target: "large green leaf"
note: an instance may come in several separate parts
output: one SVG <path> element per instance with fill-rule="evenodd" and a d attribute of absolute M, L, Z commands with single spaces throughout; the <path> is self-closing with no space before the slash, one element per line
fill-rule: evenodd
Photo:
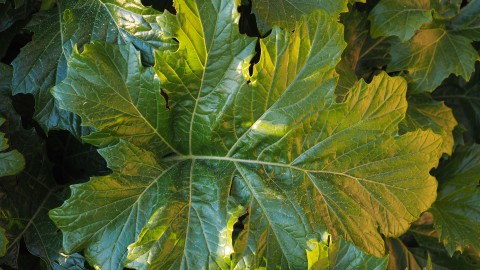
<path fill-rule="evenodd" d="M 443 139 L 429 130 L 397 135 L 397 126 L 406 114 L 406 81 L 382 73 L 369 84 L 362 82 L 353 87 L 344 103 L 337 103 L 335 93 L 337 77 L 334 69 L 344 48 L 343 29 L 335 17 L 321 11 L 301 19 L 293 33 L 274 28 L 271 35 L 260 42 L 261 57 L 250 78 L 247 69 L 256 41 L 238 33 L 235 1 L 204 2 L 178 1 L 176 5 L 177 15 L 165 13 L 160 20 L 165 33 L 179 41 L 178 52 L 156 52 L 155 72 L 142 66 L 139 53 L 131 46 L 116 46 L 98 42 L 85 46 L 83 53 L 75 52 L 70 60 L 67 78 L 52 90 L 61 106 L 81 116 L 84 123 L 99 130 L 86 139 L 103 147 L 100 152 L 113 172 L 110 176 L 92 178 L 89 183 L 72 186 L 72 196 L 61 207 L 51 211 L 50 216 L 64 233 L 64 246 L 68 253 L 84 249 L 88 260 L 97 268 L 122 269 L 126 258 L 127 266 L 139 269 L 190 268 L 306 268 L 308 243 L 326 229 L 336 238 L 340 236 L 354 243 L 370 254 L 383 256 L 385 248 L 381 234 L 391 236 L 402 234 L 435 199 L 436 181 L 428 172 L 437 165 Z M 233 225 L 242 214 L 244 229 L 232 240 Z M 168 96 L 168 105 L 161 94 L 160 86 Z"/>
<path fill-rule="evenodd" d="M 162 37 L 162 32 L 155 20 L 159 13 L 150 8 L 143 7 L 139 0 L 118 1 L 114 0 L 96 0 L 78 1 L 68 0 L 59 2 L 56 8 L 36 14 L 26 28 L 34 33 L 33 41 L 26 45 L 13 63 L 14 70 L 13 93 L 31 93 L 35 95 L 35 118 L 46 132 L 50 129 L 66 129 L 79 136 L 87 131 L 82 131 L 78 117 L 59 108 L 48 90 L 65 78 L 67 67 L 66 62 L 69 58 L 75 44 L 80 48 L 85 44 L 93 40 L 99 40 L 121 44 L 132 42 L 142 53 L 144 60 L 148 63 L 153 64 L 153 49 L 159 47 L 172 48 L 176 46 L 173 41 L 165 42 Z"/>
<path fill-rule="evenodd" d="M 399 37 L 403 41 L 409 40 L 422 25 L 432 20 L 432 12 L 430 6 L 430 0 L 381 0 L 369 14 L 369 19 L 371 22 L 371 35 L 375 38 L 381 36 L 390 36 L 394 35 Z"/>
<path fill-rule="evenodd" d="M 435 222 L 434 226 L 437 230 L 439 234 L 439 238 L 445 246 L 451 255 L 457 250 L 463 251 L 466 246 L 473 248 L 480 252 L 480 219 L 480 210 L 478 206 L 480 202 L 480 191 L 479 187 L 480 173 L 480 145 L 472 145 L 459 148 L 445 166 L 444 166 L 436 173 L 442 182 L 439 188 L 438 198 L 430 210 L 434 217 Z"/>

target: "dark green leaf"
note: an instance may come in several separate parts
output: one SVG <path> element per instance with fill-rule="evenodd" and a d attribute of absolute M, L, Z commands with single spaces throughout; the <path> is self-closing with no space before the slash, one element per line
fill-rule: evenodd
<path fill-rule="evenodd" d="M 369 27 L 367 19 L 367 13 L 358 11 L 354 9 L 350 12 L 341 15 L 341 21 L 345 26 L 345 40 L 347 43 L 347 47 L 343 53 L 342 57 L 342 61 L 337 67 L 337 71 L 340 74 L 339 85 L 353 85 L 351 79 L 346 70 L 347 64 L 353 72 L 355 72 L 358 77 L 363 78 L 368 81 L 385 66 L 386 66 L 389 60 L 389 53 L 390 47 L 389 38 L 385 38 L 371 39 L 369 32 Z"/>
<path fill-rule="evenodd" d="M 143 7 L 139 1 L 94 0 L 80 1 L 67 0 L 59 2 L 56 8 L 36 14 L 27 27 L 30 31 L 34 32 L 33 41 L 23 48 L 21 53 L 13 62 L 14 70 L 13 93 L 31 93 L 35 95 L 36 102 L 35 109 L 35 118 L 46 132 L 51 129 L 65 129 L 79 136 L 89 132 L 81 129 L 79 119 L 74 115 L 58 108 L 49 91 L 54 85 L 64 79 L 67 69 L 66 63 L 75 45 L 81 48 L 84 44 L 94 40 L 101 40 L 121 44 L 131 42 L 141 51 L 145 61 L 153 65 L 153 48 L 161 47 L 174 49 L 176 46 L 173 41 L 165 41 L 156 20 L 159 13 L 150 8 Z"/>
<path fill-rule="evenodd" d="M 57 192 L 63 188 L 55 183 L 45 149 L 43 140 L 39 138 L 34 130 L 24 130 L 20 118 L 16 113 L 10 101 L 10 90 L 11 70 L 9 78 L 2 78 L 0 85 L 0 114 L 7 116 L 8 124 L 5 134 L 10 137 L 10 145 L 20 151 L 25 157 L 25 169 L 19 174 L 0 179 L 0 201 L 1 207 L 0 226 L 6 229 L 9 242 L 7 246 L 8 254 L 2 263 L 7 263 L 17 268 L 18 248 L 21 241 L 25 241 L 27 247 L 31 253 L 43 259 L 49 269 L 80 269 L 84 261 L 78 259 L 82 256 L 76 254 L 78 263 L 76 268 L 61 268 L 60 266 L 72 261 L 62 256 L 62 235 L 48 217 L 48 210 L 61 204 L 65 196 L 60 196 Z M 2 69 L 6 66 L 0 65 Z"/>
<path fill-rule="evenodd" d="M 409 41 L 405 43 L 397 42 L 392 46 L 391 53 L 392 60 L 388 66 L 387 71 L 391 72 L 404 70 L 408 72 L 407 76 L 413 92 L 418 93 L 427 92 L 431 92 L 442 83 L 442 81 L 452 73 L 463 77 L 468 81 L 474 70 L 474 64 L 478 57 L 478 53 L 471 44 L 472 40 L 461 34 L 445 29 L 437 28 L 431 29 L 422 29 Z"/>
<path fill-rule="evenodd" d="M 409 40 L 422 25 L 432 20 L 432 13 L 429 0 L 381 0 L 369 14 L 369 19 L 371 22 L 371 35 L 375 38 L 382 36 L 398 36 L 403 41 Z"/>
<path fill-rule="evenodd" d="M 34 0 L 26 0 L 26 3 L 22 3 L 21 5 L 15 4 L 11 0 L 0 3 L 0 38 L 5 34 L 4 32 L 18 21 L 27 18 L 35 9 Z M 4 42 L 3 38 L 1 42 Z"/>
<path fill-rule="evenodd" d="M 5 235 L 5 229 L 4 229 L 0 227 L 0 257 L 4 256 L 6 252 L 6 248 L 8 243 L 8 240 Z"/>
<path fill-rule="evenodd" d="M 454 114 L 459 123 L 463 124 L 467 130 L 465 136 L 466 140 L 469 142 L 475 142 L 480 143 L 480 131 L 478 128 L 480 124 L 480 63 L 477 63 L 476 67 L 476 71 L 469 82 L 466 82 L 463 78 L 452 76 L 443 83 L 433 94 L 435 98 L 444 100 L 447 105 L 452 108 Z"/>
<path fill-rule="evenodd" d="M 451 256 L 456 250 L 463 251 L 468 246 L 480 252 L 480 216 L 480 210 L 478 206 L 480 203 L 480 145 L 472 145 L 459 148 L 445 166 L 444 166 L 436 173 L 442 182 L 439 188 L 438 198 L 430 210 L 434 217 L 435 221 L 434 227 L 438 232 L 440 241 L 444 244 Z"/>

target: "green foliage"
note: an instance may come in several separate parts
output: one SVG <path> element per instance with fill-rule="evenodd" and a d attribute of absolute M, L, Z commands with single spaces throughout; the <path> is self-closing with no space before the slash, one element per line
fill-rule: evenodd
<path fill-rule="evenodd" d="M 425 0 L 334 1 L 330 0 L 191 0 L 155 3 L 154 8 L 144 6 L 140 0 L 43 0 L 0 0 L 0 73 L 0 265 L 9 268 L 32 269 L 332 269 L 480 269 L 479 163 L 480 87 L 480 0 L 463 1 Z"/>

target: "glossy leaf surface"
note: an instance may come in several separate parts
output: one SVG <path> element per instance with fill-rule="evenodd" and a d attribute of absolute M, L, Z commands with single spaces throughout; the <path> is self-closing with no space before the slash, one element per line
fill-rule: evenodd
<path fill-rule="evenodd" d="M 13 94 L 24 93 L 30 93 L 35 95 L 35 118 L 46 132 L 51 129 L 66 129 L 78 136 L 88 133 L 87 129 L 82 131 L 78 117 L 59 108 L 50 93 L 50 88 L 64 79 L 67 71 L 66 63 L 75 45 L 80 48 L 85 44 L 93 40 L 100 40 L 116 44 L 133 43 L 138 49 L 142 51 L 145 62 L 153 64 L 153 49 L 158 47 L 175 48 L 173 43 L 164 42 L 162 38 L 162 32 L 156 22 L 159 12 L 141 5 L 140 1 L 90 0 L 83 1 L 75 1 L 69 0 L 60 2 L 54 9 L 37 13 L 26 28 L 34 33 L 33 41 L 27 44 L 13 62 L 14 71 L 13 88 Z"/>
<path fill-rule="evenodd" d="M 389 236 L 400 235 L 435 199 L 436 180 L 427 172 L 436 165 L 441 152 L 442 138 L 428 130 L 397 135 L 397 125 L 406 116 L 406 81 L 382 73 L 369 84 L 362 82 L 353 87 L 345 103 L 337 103 L 334 92 L 337 82 L 335 68 L 343 49 L 343 30 L 335 17 L 321 11 L 300 20 L 293 33 L 275 28 L 270 36 L 261 42 L 262 55 L 251 76 L 245 71 L 253 51 L 254 40 L 238 34 L 236 6 L 230 1 L 204 2 L 176 2 L 177 16 L 165 13 L 159 21 L 167 36 L 175 37 L 179 42 L 178 52 L 157 52 L 154 69 L 142 67 L 139 53 L 131 46 L 115 46 L 103 43 L 87 44 L 83 53 L 75 52 L 68 64 L 70 68 L 66 79 L 52 91 L 62 107 L 80 115 L 85 123 L 100 130 L 86 139 L 104 147 L 100 152 L 114 172 L 110 176 L 93 178 L 89 183 L 73 186 L 71 198 L 49 214 L 64 233 L 64 247 L 70 252 L 86 248 L 87 259 L 99 268 L 120 269 L 126 260 L 127 266 L 139 269 L 184 268 L 254 268 L 258 267 L 307 268 L 307 241 L 318 238 L 325 227 L 336 238 L 340 236 L 353 242 L 366 252 L 379 256 L 384 254 L 384 243 L 379 232 Z M 232 228 L 239 216 L 248 212 L 243 232 L 232 242 Z M 168 95 L 168 107 L 160 91 L 160 86 Z"/>

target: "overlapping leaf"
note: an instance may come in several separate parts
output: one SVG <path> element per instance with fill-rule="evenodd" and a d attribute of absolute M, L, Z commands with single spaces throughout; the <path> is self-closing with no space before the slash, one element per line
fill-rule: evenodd
<path fill-rule="evenodd" d="M 13 150 L 9 149 L 8 141 L 4 133 L 0 132 L 0 177 L 14 175 L 22 171 L 25 165 L 25 161 L 23 155 L 19 151 L 15 149 Z M 5 65 L 0 64 L 0 91 L 2 91 L 9 88 L 10 84 L 9 82 L 12 75 L 12 70 Z M 5 124 L 6 119 L 1 116 L 7 116 L 0 114 L 0 127 Z"/>
<path fill-rule="evenodd" d="M 480 239 L 480 211 L 478 208 L 480 201 L 480 190 L 479 186 L 480 176 L 480 145 L 464 146 L 457 150 L 448 163 L 437 173 L 442 182 L 437 200 L 430 211 L 433 214 L 435 221 L 434 225 L 438 232 L 440 239 L 451 255 L 457 250 L 462 251 L 468 246 L 480 252 L 480 244 L 477 239 Z"/>
<path fill-rule="evenodd" d="M 36 107 L 35 118 L 46 132 L 50 129 L 66 129 L 77 135 L 87 132 L 81 130 L 78 117 L 58 108 L 49 91 L 54 85 L 64 79 L 67 69 L 66 62 L 70 55 L 75 44 L 80 48 L 86 43 L 93 40 L 100 40 L 120 44 L 131 42 L 143 52 L 144 60 L 148 63 L 153 64 L 153 48 L 164 47 L 175 48 L 174 42 L 165 42 L 162 38 L 162 32 L 155 20 L 159 13 L 150 8 L 143 7 L 140 1 L 93 0 L 79 1 L 68 0 L 59 2 L 56 8 L 36 14 L 27 27 L 30 31 L 34 32 L 33 41 L 24 47 L 13 63 L 14 68 L 13 93 L 31 93 L 35 95 Z"/>
<path fill-rule="evenodd" d="M 472 45 L 472 42 L 479 39 L 478 30 L 475 26 L 478 19 L 478 13 L 471 15 L 470 10 L 475 10 L 476 0 L 474 0 L 455 17 L 450 20 L 444 19 L 437 20 L 429 24 L 424 24 L 410 40 L 403 42 L 399 40 L 394 43 L 391 49 L 391 61 L 387 68 L 388 72 L 399 71 L 407 71 L 406 76 L 414 93 L 428 92 L 432 92 L 436 88 L 451 74 L 461 76 L 468 81 L 474 70 L 474 66 L 479 57 L 478 53 Z M 372 31 L 387 21 L 388 17 L 378 17 L 372 25 Z M 438 9 L 450 4 L 433 4 L 434 8 Z M 388 33 L 385 31 L 377 34 L 382 35 L 392 35 L 393 32 Z M 408 35 L 404 35 L 405 40 L 413 33 L 410 30 Z M 408 10 L 408 7 L 403 7 L 403 10 Z M 463 10 L 469 10 L 469 12 L 463 12 Z M 420 20 L 417 26 L 420 27 Z"/>
<path fill-rule="evenodd" d="M 379 270 L 383 270 L 387 269 L 388 259 L 388 255 L 383 257 L 377 258 L 371 255 L 368 255 L 363 252 L 350 243 L 343 241 L 340 241 L 327 245 L 323 242 L 319 243 L 313 243 L 314 245 L 311 251 L 307 251 L 309 263 L 309 270 L 324 270 L 328 269 L 337 270 L 350 269 Z"/>
<path fill-rule="evenodd" d="M 480 130 L 476 127 L 480 126 L 480 62 L 477 62 L 476 66 L 476 70 L 472 76 L 471 80 L 467 82 L 463 78 L 451 76 L 451 78 L 445 80 L 439 88 L 433 93 L 435 98 L 444 100 L 449 107 L 451 107 L 456 118 L 467 130 L 465 136 L 466 140 L 470 142 L 480 142 Z"/>
<path fill-rule="evenodd" d="M 12 71 L 4 65 L 0 65 L 4 77 L 0 78 L 0 114 L 8 117 L 8 125 L 6 129 L 10 144 L 17 149 L 24 155 L 25 163 L 25 168 L 21 173 L 1 178 L 0 193 L 0 201 L 1 209 L 0 224 L 6 231 L 8 237 L 7 254 L 2 262 L 8 264 L 14 268 L 18 267 L 17 263 L 20 243 L 24 241 L 27 247 L 32 254 L 43 259 L 48 269 L 83 269 L 84 258 L 80 254 L 75 254 L 69 259 L 61 255 L 62 250 L 62 235 L 48 216 L 48 210 L 61 204 L 66 196 L 57 192 L 64 188 L 56 185 L 47 156 L 44 143 L 37 135 L 33 129 L 29 130 L 24 129 L 19 115 L 15 111 L 10 100 L 11 90 L 10 86 Z"/>
<path fill-rule="evenodd" d="M 114 173 L 108 176 L 92 178 L 89 183 L 72 186 L 72 196 L 61 207 L 51 211 L 51 216 L 64 233 L 64 245 L 68 253 L 85 248 L 88 260 L 98 268 L 120 269 L 127 259 L 127 266 L 138 269 L 191 268 L 306 268 L 308 243 L 326 229 L 335 237 L 342 236 L 375 256 L 383 255 L 385 248 L 381 235 L 392 236 L 402 234 L 422 211 L 426 210 L 435 198 L 436 182 L 428 171 L 437 164 L 443 139 L 429 130 L 397 135 L 397 126 L 406 114 L 406 81 L 382 73 L 369 84 L 362 82 L 353 87 L 344 103 L 337 103 L 334 92 L 337 81 L 335 68 L 344 47 L 343 30 L 336 17 L 320 11 L 302 19 L 293 33 L 275 28 L 269 37 L 261 41 L 262 56 L 251 77 L 246 72 L 256 41 L 238 33 L 236 7 L 233 1 L 196 2 L 192 1 L 176 2 L 177 15 L 163 14 L 160 23 L 166 34 L 180 41 L 177 52 L 159 51 L 156 55 L 155 72 L 142 66 L 139 53 L 131 46 L 115 46 L 103 43 L 87 44 L 83 53 L 75 52 L 70 60 L 68 77 L 52 91 L 62 107 L 80 115 L 84 123 L 100 130 L 87 138 L 105 147 L 100 151 Z M 233 225 L 242 214 L 249 214 L 243 221 L 244 229 L 233 242 L 232 235 Z M 160 86 L 168 96 L 168 105 L 161 94 Z"/>
<path fill-rule="evenodd" d="M 7 140 L 4 136 L 5 134 L 0 132 L 0 152 L 0 168 L 0 177 L 14 175 L 22 171 L 25 165 L 24 159 L 21 153 L 16 150 L 6 150 L 9 148 Z M 5 119 L 0 116 L 0 126 L 5 123 Z"/>
<path fill-rule="evenodd" d="M 381 0 L 370 13 L 369 18 L 371 22 L 371 35 L 375 38 L 381 36 L 398 36 L 403 41 L 409 40 L 422 25 L 432 20 L 432 11 L 430 5 L 430 0 Z"/>
<path fill-rule="evenodd" d="M 441 102 L 433 100 L 430 96 L 424 95 L 409 96 L 407 114 L 404 122 L 401 123 L 400 130 L 403 131 L 411 131 L 419 129 L 425 130 L 429 129 L 442 136 L 443 140 L 442 148 L 442 152 L 451 155 L 453 150 L 454 142 L 453 130 L 457 124 L 457 122 L 453 114 L 451 109 L 446 106 Z"/>
<path fill-rule="evenodd" d="M 319 10 L 323 10 L 333 15 L 333 16 L 338 15 L 342 12 L 347 11 L 347 0 L 271 0 L 246 0 L 252 2 L 252 10 L 257 16 L 257 23 L 262 27 L 266 27 L 270 26 L 270 28 L 275 25 L 288 29 L 294 29 L 296 20 L 297 22 L 302 15 L 309 14 Z"/>

